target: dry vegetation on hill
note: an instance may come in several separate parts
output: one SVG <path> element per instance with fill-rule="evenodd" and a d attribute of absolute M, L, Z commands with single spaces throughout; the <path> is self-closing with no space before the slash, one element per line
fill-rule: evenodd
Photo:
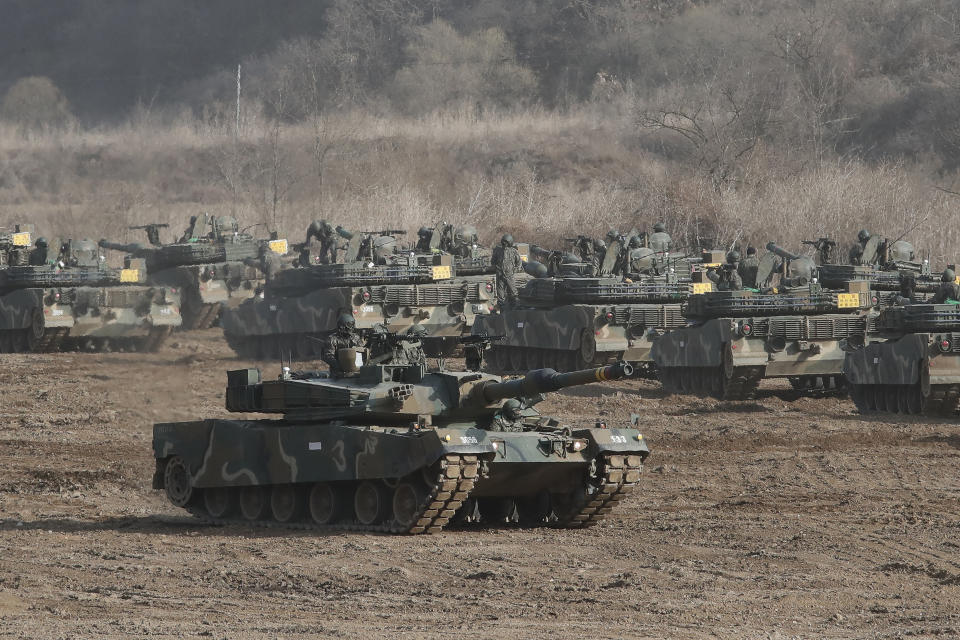
<path fill-rule="evenodd" d="M 187 216 L 202 210 L 236 215 L 247 224 L 264 224 L 298 240 L 309 220 L 323 216 L 352 228 L 401 227 L 411 230 L 440 220 L 474 222 L 488 241 L 506 229 L 525 239 L 556 246 L 568 235 L 644 226 L 665 219 L 680 243 L 778 243 L 796 250 L 804 238 L 828 235 L 848 242 L 860 227 L 911 240 L 936 262 L 954 262 L 959 239 L 956 197 L 936 187 L 960 191 L 956 171 L 960 150 L 954 107 L 960 95 L 960 4 L 952 0 L 893 2 L 698 2 L 600 1 L 576 2 L 329 1 L 321 12 L 291 0 L 291 11 L 305 10 L 300 26 L 288 20 L 257 40 L 257 49 L 233 55 L 244 67 L 244 91 L 237 123 L 234 70 L 223 64 L 229 56 L 192 41 L 197 68 L 182 65 L 176 90 L 154 91 L 138 72 L 139 92 L 125 85 L 112 106 L 68 80 L 63 59 L 47 71 L 58 84 L 13 82 L 14 70 L 0 67 L 0 86 L 9 86 L 0 111 L 0 225 L 33 220 L 46 235 L 134 237 L 126 225 L 158 220 L 180 227 Z M 108 0 L 84 0 L 61 17 L 79 46 L 98 33 L 112 33 L 109 21 L 95 10 Z M 185 19 L 171 8 L 152 12 L 148 39 L 163 51 L 163 35 Z M 120 38 L 98 44 L 80 67 L 139 46 Z M 228 6 L 215 2 L 190 11 L 191 19 L 216 24 Z M 244 0 L 235 20 L 242 21 L 258 3 Z M 126 20 L 145 19 L 133 4 L 125 6 Z M 173 83 L 140 57 L 141 70 Z M 47 70 L 35 60 L 31 72 Z"/>

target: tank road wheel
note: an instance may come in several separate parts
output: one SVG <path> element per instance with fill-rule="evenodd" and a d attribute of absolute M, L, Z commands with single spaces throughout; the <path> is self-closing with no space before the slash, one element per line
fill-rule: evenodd
<path fill-rule="evenodd" d="M 176 506 L 183 507 L 188 504 L 193 496 L 193 488 L 190 478 L 190 474 L 186 464 L 182 458 L 177 455 L 169 459 L 164 469 L 164 487 L 169 500 Z"/>
<path fill-rule="evenodd" d="M 577 369 L 590 368 L 593 364 L 597 353 L 595 336 L 592 330 L 584 329 L 581 336 L 580 349 L 576 352 L 579 359 L 577 363 Z"/>
<path fill-rule="evenodd" d="M 394 519 L 401 528 L 408 529 L 416 524 L 418 517 L 423 510 L 427 493 L 419 483 L 409 482 L 400 482 L 393 493 L 392 506 Z"/>
<path fill-rule="evenodd" d="M 508 350 L 509 357 L 510 369 L 515 372 L 522 372 L 525 368 L 525 354 L 526 348 L 520 347 L 514 347 Z"/>
<path fill-rule="evenodd" d="M 31 323 L 26 333 L 27 347 L 29 351 L 38 351 L 43 348 L 44 344 L 45 328 L 43 314 L 40 309 L 34 309 L 32 316 Z"/>
<path fill-rule="evenodd" d="M 317 483 L 311 489 L 308 501 L 311 518 L 317 525 L 327 525 L 338 520 L 343 511 L 344 501 L 341 491 L 336 487 L 328 483 Z"/>
<path fill-rule="evenodd" d="M 205 509 L 210 516 L 216 519 L 221 519 L 230 517 L 233 513 L 235 509 L 235 492 L 230 487 L 211 487 L 203 490 L 203 498 Z"/>
<path fill-rule="evenodd" d="M 261 520 L 266 517 L 268 510 L 268 504 L 267 493 L 263 487 L 258 485 L 245 486 L 240 489 L 239 502 L 240 512 L 244 519 L 251 521 Z"/>
<path fill-rule="evenodd" d="M 270 511 L 275 521 L 282 523 L 298 522 L 301 518 L 304 505 L 304 501 L 302 500 L 300 488 L 296 485 L 290 484 L 274 485 L 270 492 Z"/>
<path fill-rule="evenodd" d="M 357 519 L 361 524 L 368 526 L 381 523 L 388 517 L 390 509 L 390 501 L 386 488 L 382 483 L 375 481 L 363 481 L 357 486 L 354 496 L 354 508 Z"/>
<path fill-rule="evenodd" d="M 906 398 L 907 412 L 910 414 L 918 414 L 922 413 L 924 406 L 924 400 L 922 393 L 918 384 L 906 386 Z"/>

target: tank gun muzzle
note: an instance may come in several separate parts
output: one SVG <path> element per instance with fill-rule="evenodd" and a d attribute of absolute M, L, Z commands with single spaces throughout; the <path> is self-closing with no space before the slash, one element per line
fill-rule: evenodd
<path fill-rule="evenodd" d="M 491 404 L 507 398 L 527 398 L 542 393 L 557 391 L 564 388 L 598 382 L 618 380 L 629 377 L 633 374 L 633 367 L 624 361 L 613 365 L 564 373 L 560 373 L 550 368 L 534 370 L 522 378 L 501 382 L 490 382 L 477 388 L 481 401 L 485 404 Z"/>
<path fill-rule="evenodd" d="M 789 252 L 780 247 L 773 242 L 768 242 L 766 249 L 772 253 L 786 260 L 798 260 L 801 256 Z"/>

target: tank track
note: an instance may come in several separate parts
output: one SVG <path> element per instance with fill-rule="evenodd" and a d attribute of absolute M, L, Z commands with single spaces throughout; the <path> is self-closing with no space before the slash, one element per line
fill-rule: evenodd
<path fill-rule="evenodd" d="M 726 380 L 721 367 L 663 367 L 659 372 L 661 383 L 665 391 L 671 393 L 701 395 L 708 395 L 719 400 L 746 400 L 753 397 L 763 376 L 764 367 L 735 367 L 730 378 Z"/>
<path fill-rule="evenodd" d="M 206 523 L 217 525 L 253 526 L 262 528 L 313 531 L 342 531 L 417 535 L 440 533 L 447 525 L 464 527 L 466 520 L 458 518 L 460 509 L 467 503 L 480 475 L 481 462 L 476 455 L 447 454 L 441 461 L 439 472 L 412 526 L 402 526 L 393 519 L 381 524 L 365 525 L 355 521 L 321 524 L 304 519 L 296 522 L 284 523 L 272 519 L 250 520 L 242 518 L 213 518 L 200 503 L 200 495 L 195 495 L 184 508 L 193 516 Z M 559 516 L 555 512 L 534 526 L 545 525 L 557 528 L 589 528 L 601 521 L 640 483 L 643 459 L 640 455 L 608 453 L 603 455 L 602 469 L 598 469 L 597 482 L 578 494 L 564 509 L 565 513 Z"/>
<path fill-rule="evenodd" d="M 65 335 L 60 345 L 62 350 L 101 353 L 115 351 L 150 353 L 156 352 L 172 333 L 173 327 L 167 326 L 151 327 L 148 336 L 124 336 L 113 338 Z"/>
<path fill-rule="evenodd" d="M 234 525 L 301 530 L 369 532 L 378 533 L 409 534 L 438 533 L 448 524 L 473 489 L 480 472 L 480 459 L 475 455 L 448 454 L 441 459 L 439 472 L 412 526 L 402 526 L 393 519 L 381 524 L 366 525 L 356 522 L 344 522 L 326 525 L 304 521 L 284 523 L 273 520 L 248 520 L 240 518 L 214 518 L 203 508 L 198 506 L 196 498 L 184 508 L 194 516 L 206 522 L 219 525 Z"/>
<path fill-rule="evenodd" d="M 913 415 L 923 415 L 931 417 L 950 417 L 956 415 L 960 407 L 960 383 L 947 385 L 935 385 L 931 387 L 930 394 L 924 399 L 919 383 L 909 385 L 850 385 L 850 397 L 861 414 L 882 413 L 895 413 Z"/>
<path fill-rule="evenodd" d="M 0 353 L 58 352 L 69 332 L 67 328 L 44 329 L 43 336 L 31 346 L 28 337 L 29 329 L 4 330 L 0 331 Z"/>
<path fill-rule="evenodd" d="M 187 309 L 183 309 L 183 323 L 180 328 L 181 331 L 199 330 L 211 328 L 219 318 L 221 310 L 221 303 L 200 303 L 198 306 Z"/>
<path fill-rule="evenodd" d="M 559 518 L 553 525 L 560 528 L 585 528 L 593 526 L 605 518 L 619 502 L 626 498 L 639 483 L 642 469 L 642 457 L 637 455 L 605 454 L 603 458 L 603 468 L 600 483 L 592 495 L 583 494 L 577 504 L 573 505 L 575 511 L 568 516 Z"/>

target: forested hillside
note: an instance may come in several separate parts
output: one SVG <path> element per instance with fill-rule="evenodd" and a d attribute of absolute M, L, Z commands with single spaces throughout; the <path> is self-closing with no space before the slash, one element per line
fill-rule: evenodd
<path fill-rule="evenodd" d="M 550 226 L 553 241 L 581 225 L 644 225 L 662 216 L 687 240 L 796 242 L 811 234 L 849 234 L 862 225 L 911 238 L 938 257 L 949 258 L 958 238 L 954 175 L 960 163 L 960 0 L 745 1 L 623 0 L 163 0 L 3 0 L 0 4 L 0 222 L 33 216 L 76 232 L 86 219 L 107 230 L 129 220 L 179 217 L 199 208 L 222 210 L 293 231 L 315 216 L 418 225 L 438 218 L 478 220 L 490 235 L 508 227 L 524 231 Z M 241 100 L 237 105 L 237 66 L 241 69 Z"/>

